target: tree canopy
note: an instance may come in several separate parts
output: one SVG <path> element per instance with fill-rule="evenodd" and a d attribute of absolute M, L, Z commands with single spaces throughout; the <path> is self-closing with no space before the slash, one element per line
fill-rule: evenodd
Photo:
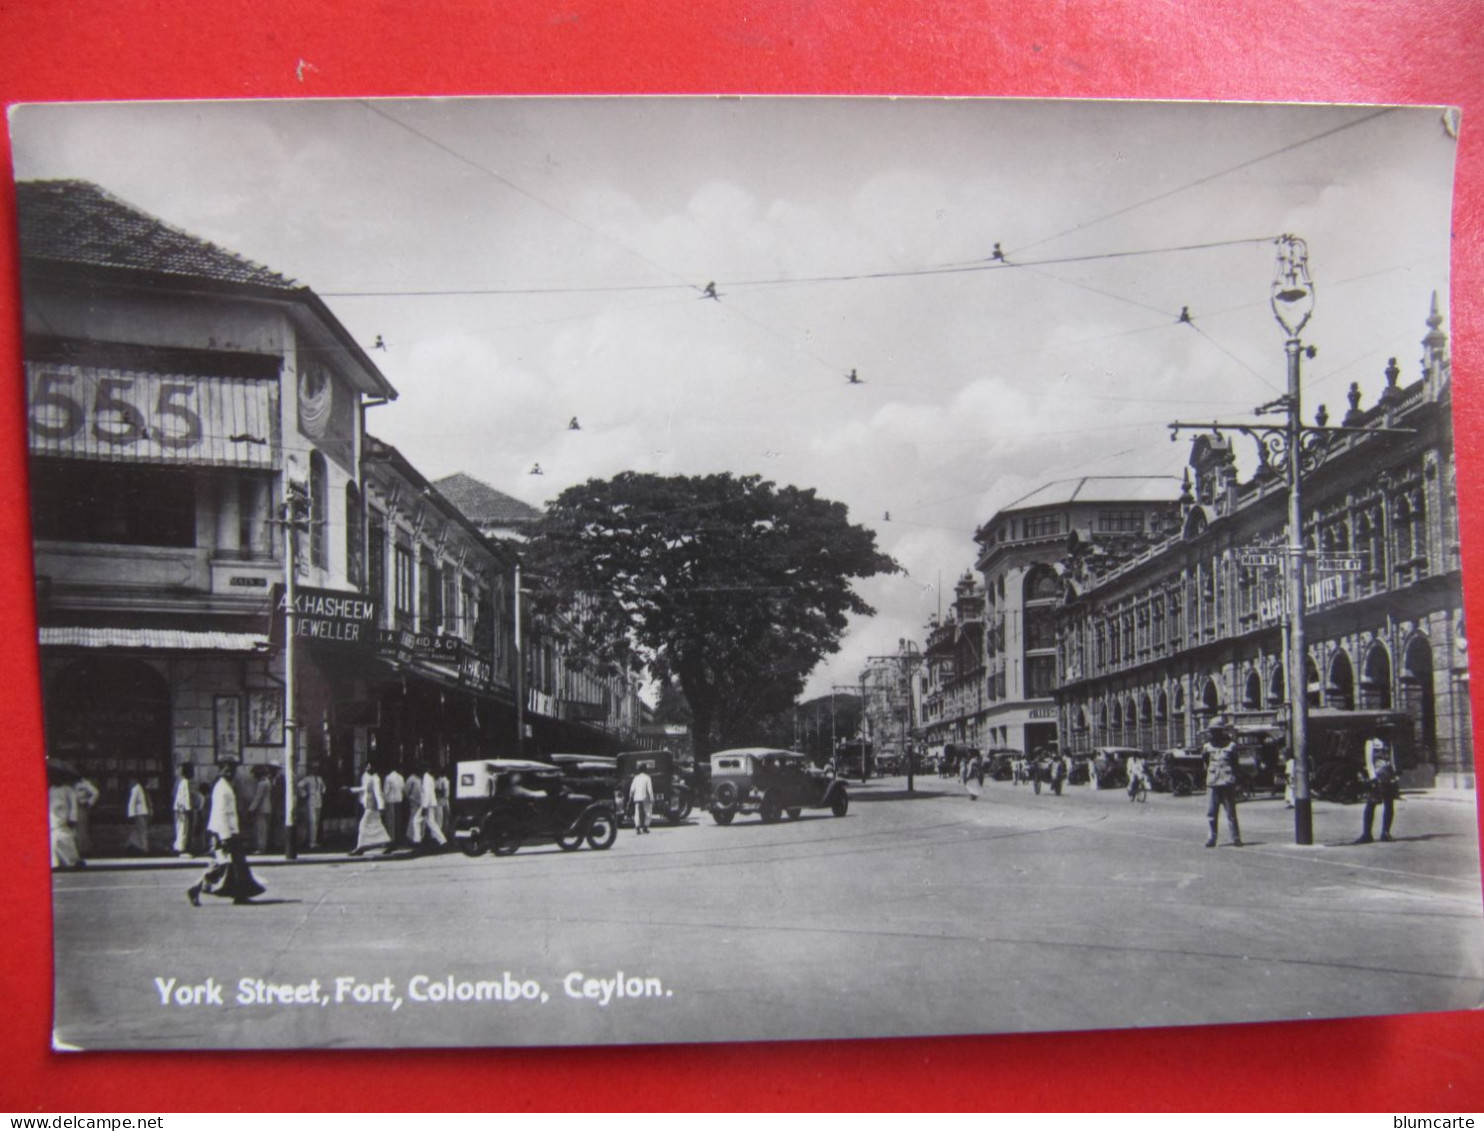
<path fill-rule="evenodd" d="M 852 581 L 900 569 L 894 560 L 877 550 L 874 532 L 850 522 L 845 505 L 819 498 L 814 491 L 778 486 L 757 476 L 665 477 L 631 472 L 569 488 L 550 504 L 528 549 L 531 565 L 542 577 L 545 603 L 568 612 L 582 656 L 595 662 L 641 662 L 655 678 L 678 683 L 692 712 L 692 731 L 698 754 L 746 742 L 761 720 L 791 706 L 818 660 L 837 650 L 849 615 L 875 612 L 852 588 Z"/>

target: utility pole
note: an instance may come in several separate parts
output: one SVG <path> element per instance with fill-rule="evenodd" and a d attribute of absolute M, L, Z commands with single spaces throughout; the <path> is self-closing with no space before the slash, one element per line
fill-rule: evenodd
<path fill-rule="evenodd" d="M 311 505 L 307 485 L 286 475 L 284 500 L 280 517 L 274 524 L 283 527 L 286 537 L 284 603 L 284 667 L 285 701 L 283 726 L 284 738 L 283 758 L 285 799 L 284 810 L 284 858 L 291 861 L 297 859 L 295 836 L 295 812 L 296 790 L 294 777 L 298 730 L 296 684 L 296 636 L 297 574 L 299 533 L 310 526 Z"/>
<path fill-rule="evenodd" d="M 1254 410 L 1256 415 L 1285 413 L 1283 426 L 1225 422 L 1197 423 L 1175 422 L 1170 425 L 1172 441 L 1183 431 L 1237 431 L 1257 440 L 1260 457 L 1269 470 L 1285 479 L 1288 486 L 1286 536 L 1280 563 L 1285 581 L 1287 611 L 1286 685 L 1288 702 L 1290 747 L 1294 761 L 1295 844 L 1312 845 L 1312 804 L 1309 785 L 1307 646 L 1306 641 L 1306 566 L 1311 557 L 1323 568 L 1323 555 L 1306 551 L 1303 539 L 1302 477 L 1322 464 L 1334 436 L 1350 433 L 1408 434 L 1413 430 L 1384 427 L 1328 427 L 1325 407 L 1319 406 L 1315 425 L 1305 426 L 1301 419 L 1300 357 L 1315 357 L 1316 348 L 1303 346 L 1299 336 L 1312 315 L 1315 299 L 1305 240 L 1285 234 L 1277 239 L 1277 268 L 1271 287 L 1270 302 L 1276 320 L 1286 333 L 1287 394 Z"/>
<path fill-rule="evenodd" d="M 522 610 L 521 567 L 518 559 L 514 564 L 513 579 L 513 625 L 514 693 L 516 713 L 516 755 L 518 759 L 524 758 L 525 704 L 524 669 L 524 652 L 522 622 Z"/>

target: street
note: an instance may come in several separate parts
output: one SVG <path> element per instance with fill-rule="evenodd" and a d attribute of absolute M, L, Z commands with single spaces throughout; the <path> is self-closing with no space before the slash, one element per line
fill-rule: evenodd
<path fill-rule="evenodd" d="M 197 910 L 183 896 L 200 862 L 103 863 L 55 878 L 57 1036 L 58 1047 L 139 1048 L 527 1045 L 947 1034 L 1193 1024 L 1476 1008 L 1484 988 L 1484 954 L 1474 793 L 1408 794 L 1397 808 L 1396 843 L 1353 846 L 1362 810 L 1316 802 L 1314 846 L 1294 846 L 1291 814 L 1279 799 L 1257 799 L 1239 808 L 1246 847 L 1205 849 L 1205 798 L 1152 794 L 1146 804 L 1076 786 L 1060 797 L 995 782 L 973 803 L 955 782 L 920 776 L 910 798 L 900 777 L 854 786 L 847 817 L 811 810 L 799 821 L 766 826 L 749 817 L 723 829 L 703 813 L 641 839 L 625 828 L 609 852 L 528 845 L 513 857 L 307 858 L 295 864 L 253 861 L 268 894 L 247 908 L 208 898 Z"/>

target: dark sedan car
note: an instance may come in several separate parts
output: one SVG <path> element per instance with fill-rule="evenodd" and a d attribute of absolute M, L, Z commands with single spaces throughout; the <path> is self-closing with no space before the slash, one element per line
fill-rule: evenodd
<path fill-rule="evenodd" d="M 757 812 L 764 823 L 775 823 L 785 815 L 796 820 L 805 808 L 829 808 L 836 817 L 845 817 L 849 802 L 844 781 L 812 766 L 805 754 L 790 751 L 766 748 L 742 748 L 718 752 L 711 756 L 711 788 L 708 808 L 715 822 L 726 826 L 740 813 Z"/>

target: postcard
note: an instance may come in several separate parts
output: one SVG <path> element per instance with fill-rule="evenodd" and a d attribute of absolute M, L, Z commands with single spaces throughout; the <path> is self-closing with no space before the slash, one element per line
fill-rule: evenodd
<path fill-rule="evenodd" d="M 30 479 L 53 875 L 56 1049 L 85 1050 L 532 1046 L 904 1036 L 1110 1029 L 1475 1009 L 1484 984 L 1477 811 L 1453 435 L 1449 249 L 1458 114 L 1450 108 L 1066 101 L 687 97 L 33 104 L 13 109 Z"/>

